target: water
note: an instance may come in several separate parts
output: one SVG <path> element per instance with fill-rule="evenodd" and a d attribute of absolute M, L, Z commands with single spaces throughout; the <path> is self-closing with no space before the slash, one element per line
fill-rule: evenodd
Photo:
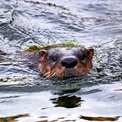
<path fill-rule="evenodd" d="M 0 58 L 0 122 L 15 120 L 22 122 L 28 121 L 30 122 L 45 121 L 60 121 L 58 122 L 70 121 L 83 122 L 88 121 L 90 116 L 95 122 L 95 118 L 103 117 L 106 121 L 111 119 L 120 122 L 122 121 L 122 67 L 122 21 L 122 1 L 120 0 L 75 0 L 61 0 L 63 1 L 55 0 L 0 0 L 0 50 L 7 52 L 9 55 L 1 55 Z M 46 44 L 49 40 L 51 44 L 55 42 L 66 42 L 75 39 L 77 43 L 84 45 L 87 47 L 93 47 L 95 50 L 95 54 L 93 62 L 93 66 L 91 73 L 81 78 L 71 78 L 60 81 L 41 78 L 40 73 L 28 67 L 19 56 L 19 51 L 23 51 L 26 47 L 22 45 Z M 84 115 L 84 119 L 80 117 Z M 108 119 L 104 117 L 110 117 Z"/>

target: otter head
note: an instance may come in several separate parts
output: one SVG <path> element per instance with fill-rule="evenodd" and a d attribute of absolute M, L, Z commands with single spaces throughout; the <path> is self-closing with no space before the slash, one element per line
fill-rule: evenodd
<path fill-rule="evenodd" d="M 69 46 L 71 47 L 56 47 L 48 49 L 43 49 L 39 51 L 40 59 L 39 67 L 43 75 L 49 77 L 49 78 L 54 77 L 64 77 L 75 76 L 79 76 L 83 74 L 89 73 L 90 70 L 92 66 L 92 62 L 93 54 L 94 50 L 92 49 L 87 49 L 80 47 L 73 47 Z"/>

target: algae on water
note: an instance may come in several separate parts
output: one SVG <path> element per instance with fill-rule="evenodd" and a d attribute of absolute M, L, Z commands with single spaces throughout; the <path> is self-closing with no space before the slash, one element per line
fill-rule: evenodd
<path fill-rule="evenodd" d="M 41 50 L 39 49 L 43 49 L 56 46 L 78 46 L 82 47 L 86 49 L 83 45 L 76 44 L 75 41 L 76 40 L 71 40 L 70 42 L 60 43 L 48 44 L 50 43 L 43 45 L 31 45 L 33 46 L 24 45 L 28 47 L 26 50 L 27 51 L 31 51 L 35 52 Z"/>

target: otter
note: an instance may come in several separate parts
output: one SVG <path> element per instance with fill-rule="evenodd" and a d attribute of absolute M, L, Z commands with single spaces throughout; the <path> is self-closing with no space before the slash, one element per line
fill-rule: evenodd
<path fill-rule="evenodd" d="M 46 48 L 40 50 L 35 53 L 28 55 L 27 53 L 26 57 L 29 57 L 29 63 L 30 61 L 32 65 L 37 68 L 41 71 L 42 75 L 42 76 L 46 76 L 48 78 L 59 78 L 75 76 L 80 76 L 80 75 L 89 73 L 89 72 L 92 67 L 92 60 L 94 52 L 94 49 L 87 49 L 83 47 L 77 46 L 55 46 Z"/>

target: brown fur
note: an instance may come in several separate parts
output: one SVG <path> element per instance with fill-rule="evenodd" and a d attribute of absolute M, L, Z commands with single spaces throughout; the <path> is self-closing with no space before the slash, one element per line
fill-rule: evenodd
<path fill-rule="evenodd" d="M 62 57 L 56 62 L 49 63 L 49 62 L 47 61 L 51 59 L 48 59 L 48 51 L 51 51 L 49 50 L 40 50 L 39 54 L 40 56 L 40 62 L 38 66 L 38 67 L 41 71 L 44 77 L 45 76 L 49 78 L 56 77 L 60 77 L 75 76 L 80 76 L 80 75 L 89 73 L 89 72 L 92 67 L 93 50 L 94 49 L 83 49 L 81 50 L 87 58 L 83 61 L 81 60 L 77 57 L 76 59 L 78 63 L 76 67 L 75 65 L 75 67 L 70 69 L 68 68 L 63 67 L 61 66 L 61 62 L 63 59 L 63 57 Z M 60 53 L 59 51 L 58 53 Z"/>

